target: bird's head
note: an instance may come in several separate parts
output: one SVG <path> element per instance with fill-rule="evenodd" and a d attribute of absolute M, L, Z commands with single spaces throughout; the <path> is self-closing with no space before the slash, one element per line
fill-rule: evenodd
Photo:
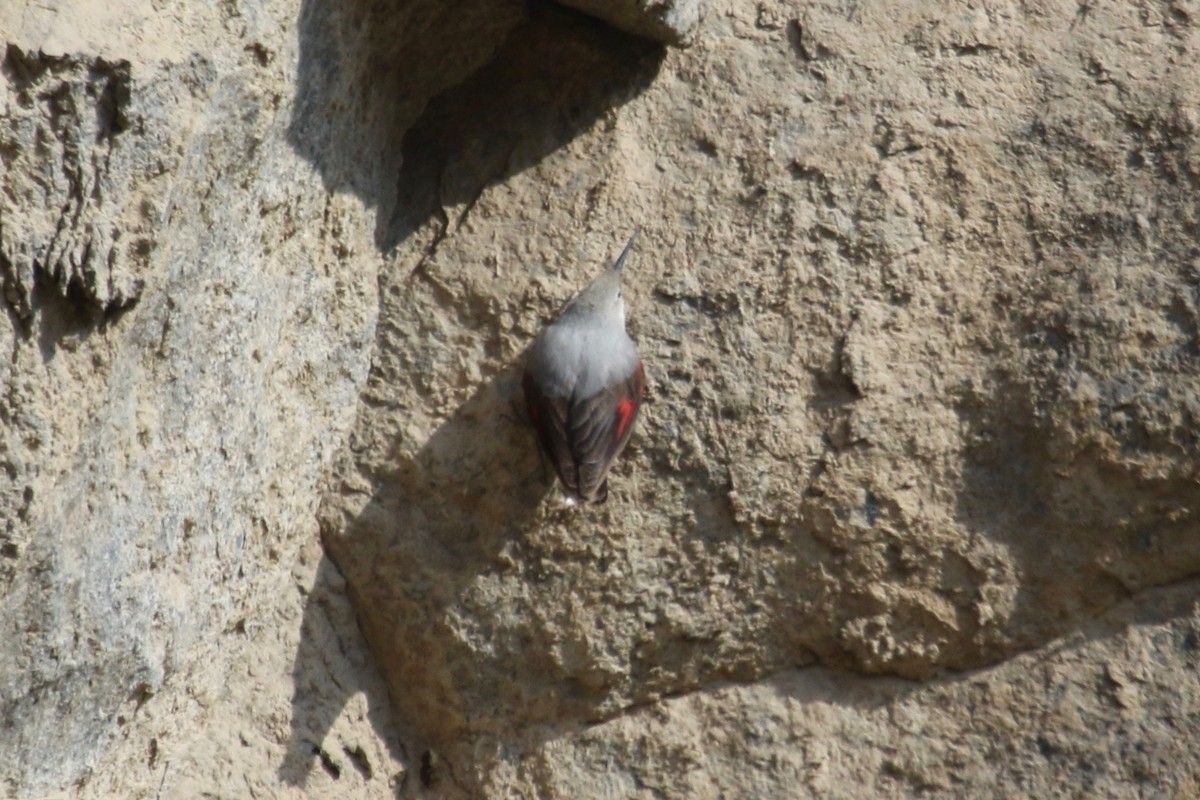
<path fill-rule="evenodd" d="M 563 312 L 563 317 L 595 318 L 607 322 L 617 322 L 623 327 L 625 320 L 625 310 L 622 287 L 622 275 L 624 266 L 638 233 L 635 231 L 620 255 L 612 265 L 573 298 Z"/>

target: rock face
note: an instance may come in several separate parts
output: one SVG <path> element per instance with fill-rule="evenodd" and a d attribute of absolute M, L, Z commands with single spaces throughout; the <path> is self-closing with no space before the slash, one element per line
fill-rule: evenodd
<path fill-rule="evenodd" d="M 6 311 L 0 339 L 0 625 L 0 795 L 19 797 L 283 796 L 404 797 L 1189 796 L 1196 793 L 1200 531 L 1200 7 L 1171 3 L 843 3 L 580 3 L 587 15 L 546 3 L 335 1 L 183 4 L 167 12 L 66 1 L 0 7 L 0 274 Z M 626 272 L 632 332 L 647 365 L 648 403 L 603 507 L 563 509 L 519 410 L 520 355 L 544 320 L 610 259 L 635 225 L 643 234 Z M 692 46 L 669 50 L 630 31 Z"/>
<path fill-rule="evenodd" d="M 299 541 L 312 535 L 317 483 L 352 421 L 356 396 L 366 374 L 376 318 L 373 277 L 355 268 L 344 235 L 370 240 L 369 216 L 358 198 L 324 192 L 312 168 L 285 143 L 292 111 L 286 67 L 296 36 L 282 37 L 270 18 L 197 9 L 169 23 L 134 4 L 107 9 L 128 28 L 90 17 L 87 3 L 46 8 L 19 3 L 0 12 L 5 41 L 0 92 L 3 189 L 0 204 L 0 265 L 7 312 L 1 325 L 0 459 L 6 478 L 0 498 L 0 725 L 0 795 L 26 798 L 86 780 L 150 701 L 165 709 L 209 704 L 257 618 L 261 602 L 287 584 Z M 156 734 L 148 732 L 132 744 L 143 767 Z M 77 20 L 67 31 L 46 16 Z M 207 686 L 198 672 L 212 669 Z"/>
<path fill-rule="evenodd" d="M 616 27 L 631 33 L 677 45 L 690 43 L 695 34 L 702 15 L 704 3 L 700 0 L 565 0 L 564 4 L 600 18 Z"/>

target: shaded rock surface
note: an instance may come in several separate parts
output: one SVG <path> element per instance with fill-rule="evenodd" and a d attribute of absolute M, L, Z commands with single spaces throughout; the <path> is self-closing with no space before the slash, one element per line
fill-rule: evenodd
<path fill-rule="evenodd" d="M 546 3 L 335 1 L 183 4 L 164 11 L 69 1 L 0 7 L 0 275 L 6 312 L 0 337 L 0 795 L 20 797 L 282 796 L 409 797 L 1177 796 L 1195 795 L 1200 500 L 1200 7 L 1188 2 L 1100 3 L 710 3 L 693 5 L 587 4 L 587 15 Z M 540 325 L 611 257 L 636 225 L 643 233 L 628 269 L 631 330 L 648 365 L 646 411 L 601 508 L 563 509 L 520 414 L 519 358 Z M 676 37 L 620 21 L 632 9 L 681 13 Z M 671 51 L 628 31 L 692 43 Z"/>

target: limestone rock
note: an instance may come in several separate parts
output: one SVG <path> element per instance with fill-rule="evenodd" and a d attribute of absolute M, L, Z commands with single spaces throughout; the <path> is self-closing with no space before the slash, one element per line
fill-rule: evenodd
<path fill-rule="evenodd" d="M 238 0 L 220 3 L 0 3 L 0 281 L 0 757 L 0 794 L 16 797 L 517 797 L 1001 795 L 1195 795 L 1196 574 L 1200 569 L 1200 253 L 1199 11 L 1190 4 L 841 2 L 709 3 L 687 49 L 665 48 L 620 9 L 673 9 L 680 38 L 698 4 L 587 6 L 588 15 L 547 3 Z M 630 327 L 648 367 L 644 417 L 599 509 L 563 509 L 520 411 L 521 354 L 543 322 L 614 254 L 636 225 L 643 233 L 627 272 Z"/>
<path fill-rule="evenodd" d="M 129 184 L 135 180 L 149 184 L 159 166 L 150 164 L 156 143 L 137 140 L 146 132 L 129 117 L 131 75 L 129 62 L 23 52 L 19 45 L 9 43 L 2 64 L 9 78 L 6 95 L 6 130 L 0 136 L 0 151 L 6 153 L 4 183 L 4 223 L 0 233 L 0 278 L 7 301 L 23 318 L 32 315 L 32 295 L 38 286 L 103 314 L 136 302 L 142 289 L 142 276 L 154 243 L 146 234 L 153 215 L 153 206 L 123 209 L 116 204 L 134 199 Z"/>
<path fill-rule="evenodd" d="M 565 4 L 602 19 L 625 31 L 677 45 L 689 43 L 694 37 L 701 20 L 704 4 L 702 0 L 618 0 L 563 0 Z"/>

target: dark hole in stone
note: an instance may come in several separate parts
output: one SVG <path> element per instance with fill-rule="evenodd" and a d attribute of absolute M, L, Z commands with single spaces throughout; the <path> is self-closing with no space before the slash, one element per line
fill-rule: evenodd
<path fill-rule="evenodd" d="M 343 746 L 343 751 L 353 765 L 365 779 L 369 780 L 373 778 L 373 769 L 369 759 L 361 746 L 356 746 L 352 748 Z"/>
<path fill-rule="evenodd" d="M 340 767 L 323 748 L 317 745 L 313 745 L 313 754 L 317 757 L 323 768 L 334 780 L 340 779 L 341 771 Z"/>
<path fill-rule="evenodd" d="M 431 786 L 435 776 L 437 758 L 435 753 L 431 750 L 427 750 L 422 753 L 419 774 L 422 785 L 427 788 Z"/>

